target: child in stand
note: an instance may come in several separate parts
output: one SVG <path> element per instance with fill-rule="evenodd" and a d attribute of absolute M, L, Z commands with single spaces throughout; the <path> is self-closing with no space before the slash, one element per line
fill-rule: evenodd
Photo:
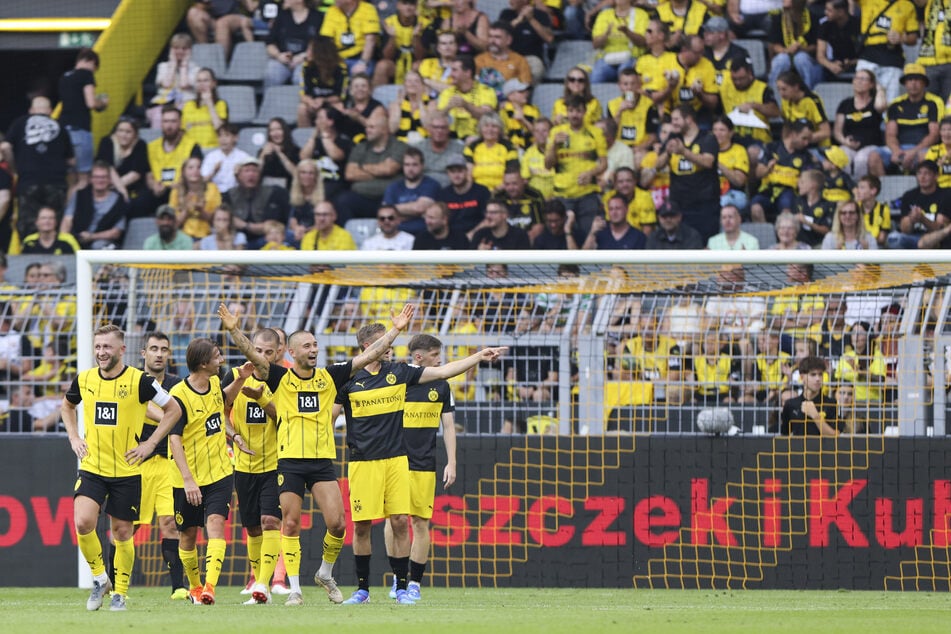
<path fill-rule="evenodd" d="M 289 246 L 284 242 L 286 228 L 284 224 L 275 220 L 268 220 L 264 222 L 265 228 L 265 245 L 261 247 L 261 250 L 295 250 L 293 246 Z"/>
<path fill-rule="evenodd" d="M 825 150 L 821 161 L 823 170 L 826 174 L 823 192 L 823 198 L 828 201 L 835 202 L 851 199 L 855 184 L 851 176 L 843 170 L 849 165 L 850 158 L 840 146 L 831 146 Z"/>

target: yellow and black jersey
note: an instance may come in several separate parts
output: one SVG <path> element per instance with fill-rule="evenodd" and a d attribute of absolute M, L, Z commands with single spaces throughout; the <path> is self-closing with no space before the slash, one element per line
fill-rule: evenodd
<path fill-rule="evenodd" d="M 533 125 L 541 116 L 539 109 L 531 104 L 525 104 L 522 114 L 525 123 L 515 117 L 515 108 L 508 100 L 502 104 L 500 114 L 504 127 L 506 136 L 512 146 L 519 150 L 524 150 L 533 144 Z"/>
<path fill-rule="evenodd" d="M 404 99 L 400 105 L 400 115 L 399 126 L 396 136 L 401 141 L 408 142 L 408 138 L 412 133 L 416 133 L 421 137 L 427 137 L 428 133 L 423 124 L 422 119 L 422 109 L 428 105 L 430 99 L 428 94 L 422 97 L 422 108 L 414 108 L 412 103 L 408 99 Z"/>
<path fill-rule="evenodd" d="M 644 97 L 639 97 L 634 108 L 626 110 L 617 116 L 624 99 L 622 95 L 608 102 L 608 114 L 618 122 L 617 140 L 631 147 L 643 144 L 648 135 L 656 134 L 659 127 L 659 119 L 658 112 L 651 100 Z"/>
<path fill-rule="evenodd" d="M 812 247 L 817 247 L 821 244 L 823 237 L 815 228 L 821 226 L 831 229 L 836 204 L 820 198 L 816 203 L 811 203 L 803 197 L 796 197 L 793 208 L 793 213 L 802 215 L 804 220 L 801 224 L 800 232 L 797 236 L 797 240 Z"/>
<path fill-rule="evenodd" d="M 345 59 L 355 58 L 360 55 L 364 48 L 367 36 L 381 33 L 381 23 L 375 5 L 362 1 L 356 3 L 356 8 L 349 17 L 336 4 L 329 7 L 324 15 L 320 35 L 331 37 L 336 43 L 340 56 Z"/>
<path fill-rule="evenodd" d="M 855 187 L 854 180 L 846 173 L 840 170 L 839 174 L 834 176 L 827 173 L 822 195 L 825 200 L 833 202 L 838 202 L 853 199 L 853 191 Z"/>
<path fill-rule="evenodd" d="M 349 380 L 352 370 L 352 363 L 349 361 L 315 369 L 311 378 L 300 377 L 294 369 L 272 369 L 279 377 L 273 400 L 277 415 L 278 458 L 309 459 L 336 459 L 336 448 L 333 433 L 332 409 L 339 389 Z"/>
<path fill-rule="evenodd" d="M 169 395 L 156 381 L 141 370 L 126 366 L 118 376 L 109 379 L 101 377 L 98 367 L 81 372 L 73 381 L 64 397 L 75 406 L 82 405 L 84 439 L 87 445 L 87 454 L 80 463 L 80 470 L 105 477 L 114 478 L 134 476 L 140 474 L 140 467 L 129 465 L 124 454 L 138 445 L 147 410 L 147 404 L 150 400 L 163 407 L 168 403 Z"/>
<path fill-rule="evenodd" d="M 777 390 L 782 388 L 786 382 L 786 378 L 783 372 L 783 367 L 791 363 L 789 354 L 784 352 L 779 352 L 777 357 L 773 358 L 760 354 L 756 356 L 754 370 L 754 380 L 758 383 L 757 388 L 764 390 Z"/>
<path fill-rule="evenodd" d="M 423 79 L 427 79 L 447 84 L 452 84 L 453 80 L 451 76 L 451 68 L 442 64 L 438 57 L 430 57 L 422 60 L 417 70 Z"/>
<path fill-rule="evenodd" d="M 171 187 L 179 180 L 179 173 L 182 165 L 190 157 L 202 158 L 201 149 L 192 136 L 183 131 L 180 141 L 171 151 L 166 151 L 162 137 L 157 138 L 147 144 L 147 150 L 149 164 L 153 178 L 164 185 Z"/>
<path fill-rule="evenodd" d="M 776 163 L 772 169 L 762 180 L 761 192 L 770 188 L 786 188 L 795 189 L 802 171 L 818 167 L 812 156 L 807 150 L 793 151 L 788 150 L 782 142 L 776 142 L 766 147 L 761 162 L 767 164 L 775 159 Z"/>
<path fill-rule="evenodd" d="M 436 439 L 443 415 L 454 412 L 454 399 L 448 381 L 440 380 L 407 388 L 403 412 L 403 439 L 411 471 L 436 471 Z"/>
<path fill-rule="evenodd" d="M 424 18 L 416 17 L 413 23 L 405 26 L 400 23 L 398 14 L 394 14 L 387 17 L 384 22 L 392 27 L 395 34 L 394 38 L 397 51 L 394 83 L 402 85 L 406 72 L 411 70 L 414 59 L 413 55 L 414 49 L 414 33 L 418 25 L 420 34 L 424 31 L 430 22 Z M 384 30 L 384 37 L 390 37 Z"/>
<path fill-rule="evenodd" d="M 478 122 L 466 108 L 459 107 L 448 109 L 449 102 L 454 96 L 458 96 L 473 105 L 478 107 L 487 106 L 493 109 L 497 109 L 498 102 L 495 90 L 476 81 L 469 92 L 463 92 L 453 86 L 441 92 L 437 104 L 438 110 L 447 110 L 452 120 L 451 131 L 456 138 L 463 139 L 478 134 Z"/>
<path fill-rule="evenodd" d="M 746 148 L 736 143 L 732 143 L 726 150 L 721 149 L 718 155 L 718 163 L 729 169 L 738 170 L 748 175 L 750 170 L 749 161 L 749 156 Z M 721 173 L 720 180 L 720 188 L 721 194 L 725 193 L 731 189 L 732 187 L 726 178 Z"/>
<path fill-rule="evenodd" d="M 465 146 L 463 153 L 467 161 L 472 165 L 471 172 L 473 181 L 493 191 L 502 185 L 506 167 L 511 163 L 517 163 L 518 157 L 517 151 L 504 139 L 495 143 L 490 146 L 480 138 Z"/>
<path fill-rule="evenodd" d="M 928 0 L 924 12 L 924 34 L 920 41 L 919 53 L 917 62 L 926 66 L 951 63 L 951 27 L 946 18 L 951 15 L 951 0 Z"/>
<path fill-rule="evenodd" d="M 699 81 L 702 87 L 702 92 L 706 93 L 717 94 L 719 89 L 716 83 L 716 71 L 711 61 L 702 56 L 694 66 L 686 68 L 678 63 L 680 78 L 679 83 L 671 94 L 670 103 L 675 107 L 686 104 L 690 106 L 695 112 L 699 112 L 704 106 L 700 96 L 694 93 L 690 86 Z"/>
<path fill-rule="evenodd" d="M 868 231 L 876 240 L 882 231 L 887 232 L 891 230 L 891 213 L 890 206 L 886 203 L 882 203 L 876 201 L 871 211 L 867 211 L 864 215 L 864 220 Z"/>
<path fill-rule="evenodd" d="M 666 379 L 671 371 L 677 372 L 681 370 L 683 365 L 683 356 L 680 347 L 674 339 L 666 335 L 658 335 L 652 349 L 648 350 L 645 345 L 644 336 L 638 335 L 626 341 L 622 364 L 630 369 L 637 371 L 640 379 L 649 381 Z"/>
<path fill-rule="evenodd" d="M 317 64 L 310 62 L 305 62 L 302 70 L 301 95 L 313 98 L 322 98 L 337 97 L 342 101 L 346 99 L 348 92 L 349 80 L 347 66 L 342 62 L 333 72 L 331 77 L 325 80 L 321 76 Z"/>
<path fill-rule="evenodd" d="M 593 97 L 587 103 L 584 121 L 586 125 L 594 126 L 603 116 L 603 108 L 600 102 L 597 98 Z M 551 119 L 554 121 L 560 118 L 567 118 L 567 108 L 565 104 L 564 98 L 558 98 L 553 105 Z"/>
<path fill-rule="evenodd" d="M 929 124 L 938 122 L 944 117 L 944 105 L 941 99 L 930 92 L 926 92 L 922 101 L 912 102 L 906 94 L 900 96 L 891 103 L 886 112 L 886 121 L 898 124 L 898 143 L 903 146 L 914 146 L 927 136 L 929 129 Z"/>
<path fill-rule="evenodd" d="M 627 222 L 636 229 L 642 230 L 646 226 L 657 224 L 656 211 L 656 207 L 652 196 L 650 192 L 637 186 L 631 199 L 628 204 Z M 606 218 L 608 217 L 607 213 L 608 201 L 618 194 L 617 190 L 611 189 L 606 192 L 602 197 L 602 204 Z"/>
<path fill-rule="evenodd" d="M 528 231 L 532 225 L 543 223 L 542 212 L 544 208 L 546 199 L 543 193 L 526 184 L 521 198 L 513 199 L 505 195 L 505 201 L 509 209 L 509 224 Z"/>
<path fill-rule="evenodd" d="M 579 131 L 574 131 L 568 123 L 552 128 L 548 141 L 549 146 L 555 145 L 555 138 L 562 132 L 568 134 L 568 140 L 559 144 L 556 151 L 557 157 L 554 180 L 555 195 L 565 198 L 579 198 L 590 193 L 597 193 L 600 189 L 595 181 L 586 185 L 578 185 L 578 176 L 583 172 L 594 169 L 600 158 L 606 157 L 607 151 L 604 136 L 601 129 L 584 124 Z"/>
<path fill-rule="evenodd" d="M 649 92 L 655 92 L 663 90 L 668 84 L 666 74 L 671 71 L 679 71 L 680 65 L 675 53 L 666 51 L 659 56 L 648 53 L 638 58 L 635 67 L 636 71 L 641 76 L 643 88 Z"/>
<path fill-rule="evenodd" d="M 772 90 L 766 83 L 760 80 L 755 80 L 743 91 L 736 88 L 729 73 L 725 73 L 723 82 L 720 87 L 720 98 L 724 112 L 729 113 L 739 106 L 748 103 L 766 104 L 777 103 Z M 754 128 L 743 126 L 737 126 L 734 131 L 735 135 L 739 137 L 750 138 L 766 143 L 772 140 L 769 128 L 769 121 L 765 116 L 754 110 L 749 111 L 756 116 L 767 127 L 763 128 Z"/>
<path fill-rule="evenodd" d="M 194 389 L 186 379 L 175 385 L 171 390 L 170 394 L 177 399 L 182 409 L 182 416 L 169 435 L 181 436 L 185 457 L 190 471 L 197 485 L 204 486 L 218 481 L 232 474 L 233 467 L 229 453 L 225 427 L 226 419 L 223 394 L 220 381 L 216 375 L 209 378 L 209 388 L 201 394 Z M 176 469 L 173 472 L 173 488 L 183 488 L 184 484 L 180 470 Z M 173 458 L 170 450 L 169 457 Z"/>
<path fill-rule="evenodd" d="M 861 14 L 860 28 L 864 41 L 860 54 L 860 58 L 877 64 L 889 66 L 901 66 L 905 60 L 901 47 L 892 47 L 888 41 L 888 31 L 896 31 L 902 35 L 920 32 L 915 5 L 909 0 L 860 0 Z"/>
<path fill-rule="evenodd" d="M 941 188 L 947 188 L 951 187 L 951 153 L 943 143 L 939 143 L 930 147 L 926 154 L 925 159 L 934 161 L 939 166 L 938 185 Z"/>
<path fill-rule="evenodd" d="M 372 373 L 364 369 L 355 374 L 351 380 L 341 388 L 336 401 L 344 407 L 347 423 L 347 439 L 351 462 L 377 460 L 407 455 L 403 442 L 403 412 L 407 388 L 417 384 L 425 368 L 404 363 L 383 362 L 378 372 Z"/>
<path fill-rule="evenodd" d="M 279 383 L 282 366 L 271 364 L 268 380 L 262 381 L 253 374 L 245 380 L 244 386 L 256 389 L 262 388 L 262 398 L 255 400 L 250 398 L 240 391 L 235 398 L 231 412 L 231 420 L 235 433 L 241 435 L 247 446 L 255 455 L 250 455 L 240 451 L 235 451 L 235 470 L 244 473 L 263 473 L 277 469 L 277 433 L 276 422 L 266 415 L 264 409 L 273 399 L 273 394 Z M 238 377 L 238 368 L 233 368 L 225 377 L 221 385 L 225 388 Z"/>
<path fill-rule="evenodd" d="M 530 186 L 539 191 L 547 199 L 554 197 L 554 179 L 555 171 L 546 167 L 544 150 L 533 144 L 526 150 L 521 159 L 521 176 L 528 182 Z"/>
<path fill-rule="evenodd" d="M 687 11 L 682 15 L 678 15 L 670 2 L 659 4 L 656 8 L 658 19 L 668 25 L 670 33 L 682 32 L 686 35 L 695 35 L 699 33 L 707 15 L 707 9 L 706 5 L 695 0 L 688 0 Z"/>
<path fill-rule="evenodd" d="M 723 395 L 728 394 L 730 387 L 730 375 L 733 366 L 732 359 L 729 355 L 722 354 L 712 359 L 705 356 L 694 356 L 692 362 L 692 366 L 698 386 L 697 391 L 706 396 L 710 396 L 718 394 Z"/>
<path fill-rule="evenodd" d="M 157 428 L 157 424 L 152 423 L 149 419 L 145 419 L 140 437 L 140 442 L 150 438 Z M 158 441 L 155 449 L 150 457 L 157 456 L 168 457 L 168 445 L 167 436 Z M 167 373 L 162 381 L 161 385 L 164 390 L 168 391 L 182 380 L 179 376 Z"/>
<path fill-rule="evenodd" d="M 828 119 L 821 100 L 818 96 L 810 91 L 807 91 L 804 97 L 797 102 L 793 102 L 785 100 L 780 101 L 782 117 L 786 123 L 793 122 L 802 120 L 810 122 L 816 131 L 822 123 L 828 123 Z M 830 146 L 830 141 L 828 138 L 818 145 L 823 146 Z"/>

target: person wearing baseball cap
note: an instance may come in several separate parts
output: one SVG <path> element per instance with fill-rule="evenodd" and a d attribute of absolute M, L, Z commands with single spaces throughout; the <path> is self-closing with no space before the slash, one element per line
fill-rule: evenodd
<path fill-rule="evenodd" d="M 890 103 L 886 115 L 885 146 L 880 153 L 886 166 L 890 163 L 895 165 L 903 172 L 910 173 L 924 156 L 929 147 L 937 143 L 939 139 L 939 122 L 945 106 L 939 97 L 927 91 L 929 81 L 924 67 L 916 63 L 906 64 L 900 80 L 907 92 Z"/>
<path fill-rule="evenodd" d="M 854 180 L 845 170 L 850 162 L 850 156 L 839 146 L 830 146 L 823 151 L 822 160 L 822 167 L 826 175 L 823 196 L 825 200 L 836 202 L 852 199 L 855 186 Z"/>
<path fill-rule="evenodd" d="M 505 82 L 502 89 L 505 100 L 501 105 L 499 113 L 504 125 L 504 135 L 515 149 L 524 150 L 532 144 L 533 123 L 542 117 L 540 110 L 529 101 L 531 85 L 515 77 Z"/>
<path fill-rule="evenodd" d="M 747 49 L 737 45 L 732 41 L 729 23 L 724 17 L 716 16 L 705 21 L 702 31 L 705 48 L 705 57 L 710 60 L 716 71 L 716 84 L 722 87 L 725 76 L 729 71 L 732 61 L 737 58 L 746 58 L 750 55 Z"/>

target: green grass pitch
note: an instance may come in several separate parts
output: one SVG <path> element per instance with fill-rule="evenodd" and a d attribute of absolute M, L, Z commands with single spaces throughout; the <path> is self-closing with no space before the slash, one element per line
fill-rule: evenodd
<path fill-rule="evenodd" d="M 73 588 L 3 588 L 0 600 L 0 631 L 7 633 L 44 633 L 100 631 L 146 633 L 190 632 L 194 634 L 293 631 L 287 628 L 370 627 L 365 631 L 394 633 L 437 631 L 453 634 L 472 632 L 531 632 L 589 634 L 604 632 L 724 633 L 755 632 L 759 634 L 819 632 L 851 633 L 906 632 L 917 634 L 951 631 L 951 596 L 945 594 L 826 591 L 709 591 L 598 589 L 424 589 L 424 601 L 414 606 L 396 606 L 384 588 L 374 588 L 368 606 L 334 606 L 320 589 L 311 586 L 304 589 L 305 606 L 291 609 L 282 605 L 244 606 L 238 588 L 219 588 L 216 606 L 199 606 L 169 601 L 167 589 L 132 588 L 127 613 L 109 613 L 108 600 L 98 613 L 84 610 L 88 592 Z"/>

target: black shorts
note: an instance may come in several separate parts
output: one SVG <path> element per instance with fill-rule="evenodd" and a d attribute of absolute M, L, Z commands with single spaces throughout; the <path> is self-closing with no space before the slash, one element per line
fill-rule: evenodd
<path fill-rule="evenodd" d="M 202 494 L 202 503 L 197 506 L 190 505 L 185 496 L 184 488 L 173 488 L 176 527 L 180 531 L 193 527 L 204 527 L 207 517 L 211 515 L 220 515 L 228 520 L 233 492 L 233 476 L 229 475 L 222 479 L 207 485 L 199 486 Z"/>
<path fill-rule="evenodd" d="M 278 459 L 278 482 L 280 493 L 288 492 L 293 493 L 303 498 L 306 491 L 310 490 L 315 483 L 331 481 L 336 482 L 337 479 L 332 459 Z"/>
<path fill-rule="evenodd" d="M 248 528 L 261 526 L 261 515 L 268 515 L 281 519 L 281 513 L 279 503 L 278 476 L 276 470 L 263 473 L 247 473 L 236 471 L 234 475 L 234 482 L 238 500 L 238 509 L 240 514 L 242 526 Z"/>
<path fill-rule="evenodd" d="M 136 521 L 139 515 L 142 493 L 141 475 L 115 478 L 106 477 L 80 470 L 77 479 L 74 489 L 74 497 L 81 495 L 94 500 L 102 507 L 109 516 L 119 520 Z"/>

